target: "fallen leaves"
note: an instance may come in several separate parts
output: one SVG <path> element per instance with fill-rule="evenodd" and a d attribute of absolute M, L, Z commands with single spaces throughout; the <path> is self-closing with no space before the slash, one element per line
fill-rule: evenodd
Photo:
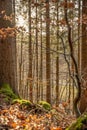
<path fill-rule="evenodd" d="M 58 127 L 55 127 L 51 128 L 51 130 L 64 130 L 62 128 Z"/>
<path fill-rule="evenodd" d="M 71 123 L 73 119 L 76 119 L 72 116 L 68 115 L 65 114 L 67 113 L 61 112 L 63 110 L 60 110 L 61 108 L 54 107 L 52 111 L 47 112 L 43 112 L 43 110 L 40 114 L 39 112 L 35 113 L 31 113 L 30 114 L 31 110 L 27 108 L 25 109 L 20 109 L 20 105 L 17 103 L 12 105 L 6 106 L 2 109 L 1 107 L 0 110 L 0 125 L 1 123 L 3 127 L 4 126 L 10 130 L 10 129 L 15 130 L 63 130 Z"/>

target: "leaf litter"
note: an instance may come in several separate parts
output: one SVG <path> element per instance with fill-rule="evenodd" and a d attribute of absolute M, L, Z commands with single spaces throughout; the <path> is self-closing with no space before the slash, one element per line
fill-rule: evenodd
<path fill-rule="evenodd" d="M 58 107 L 54 106 L 52 108 L 50 111 L 46 111 L 42 108 L 41 108 L 38 106 L 34 104 L 31 108 L 25 106 L 21 107 L 22 106 L 18 103 L 16 103 L 12 105 L 5 105 L 7 104 L 1 105 L 0 106 L 0 130 L 65 130 L 72 122 L 76 120 L 75 116 L 72 114 L 67 114 L 64 108 L 61 108 L 59 105 Z"/>

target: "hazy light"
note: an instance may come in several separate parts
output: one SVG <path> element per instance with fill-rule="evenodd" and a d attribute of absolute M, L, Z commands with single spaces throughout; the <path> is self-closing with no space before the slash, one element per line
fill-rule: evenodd
<path fill-rule="evenodd" d="M 18 18 L 17 22 L 18 26 L 24 26 L 25 25 L 25 21 L 21 15 L 18 17 Z"/>

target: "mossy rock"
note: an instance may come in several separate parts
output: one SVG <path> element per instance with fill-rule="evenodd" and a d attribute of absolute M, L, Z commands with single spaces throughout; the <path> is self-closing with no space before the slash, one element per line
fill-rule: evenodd
<path fill-rule="evenodd" d="M 39 103 L 37 103 L 43 107 L 43 108 L 47 110 L 51 110 L 51 106 L 48 102 L 44 101 L 39 101 Z"/>
<path fill-rule="evenodd" d="M 32 104 L 29 100 L 21 99 L 14 99 L 12 103 L 12 104 L 17 103 L 19 103 L 21 105 L 31 106 Z"/>
<path fill-rule="evenodd" d="M 87 112 L 85 113 L 80 117 L 78 118 L 76 122 L 71 125 L 71 126 L 66 129 L 67 130 L 84 130 L 84 126 L 86 126 L 87 129 Z"/>
<path fill-rule="evenodd" d="M 15 94 L 14 93 L 11 88 L 9 84 L 3 84 L 0 88 L 0 94 L 2 94 L 6 96 L 5 99 L 7 101 L 11 101 L 15 99 L 18 99 L 18 96 Z"/>

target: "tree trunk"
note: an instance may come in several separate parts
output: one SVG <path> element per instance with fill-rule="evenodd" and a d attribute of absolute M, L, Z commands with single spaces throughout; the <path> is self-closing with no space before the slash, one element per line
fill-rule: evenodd
<path fill-rule="evenodd" d="M 82 39 L 81 54 L 82 58 L 81 56 L 81 62 L 82 60 L 81 64 L 81 68 L 82 76 L 85 82 L 87 82 L 87 29 L 87 25 L 86 24 L 85 25 L 83 21 L 82 26 L 82 35 L 83 35 Z M 81 113 L 83 113 L 87 107 L 87 83 L 86 84 L 85 88 L 86 87 L 85 91 L 83 91 L 83 80 L 82 83 L 82 94 L 80 104 L 80 109 Z M 87 0 L 83 0 L 83 6 L 82 11 L 82 15 L 86 15 L 87 17 L 87 10 L 86 6 L 87 4 Z"/>
<path fill-rule="evenodd" d="M 56 106 L 58 106 L 59 100 L 59 54 L 57 53 L 56 62 Z M 59 25 L 57 23 L 57 51 L 59 50 L 59 39 L 58 35 L 59 31 Z M 59 19 L 59 15 L 58 4 L 59 0 L 57 3 L 57 22 Z"/>
<path fill-rule="evenodd" d="M 41 88 L 41 100 L 43 100 L 43 49 L 42 51 L 43 47 L 42 49 L 43 43 L 42 30 L 42 11 L 41 13 L 41 51 L 40 58 L 41 56 L 40 63 L 40 79 L 41 83 L 40 88 L 41 86 L 40 90 Z"/>
<path fill-rule="evenodd" d="M 37 103 L 39 99 L 39 85 L 38 82 L 39 80 L 38 77 L 39 79 L 38 74 L 38 16 L 37 18 L 38 13 L 37 6 L 36 7 L 36 93 Z M 36 4 L 37 2 L 37 0 L 36 0 Z"/>
<path fill-rule="evenodd" d="M 47 82 L 46 91 L 46 98 L 47 102 L 51 103 L 51 94 L 50 81 L 50 23 L 49 10 L 49 0 L 47 0 L 46 5 L 46 78 Z"/>
<path fill-rule="evenodd" d="M 15 38 L 9 37 L 4 38 L 6 39 L 1 38 L 0 41 L 0 85 L 4 83 L 8 83 L 12 88 L 15 93 L 18 94 L 17 89 L 17 73 L 16 69 L 17 71 L 16 66 L 16 38 L 14 37 Z M 2 0 L 4 1 L 0 1 L 0 12 L 4 10 L 6 11 L 6 15 L 8 15 L 8 16 L 12 14 L 13 12 L 14 14 L 14 10 L 12 0 Z M 0 29 L 9 27 L 13 27 L 14 26 L 14 22 L 12 23 L 8 20 L 4 20 L 3 17 L 0 17 Z"/>
<path fill-rule="evenodd" d="M 28 1 L 29 9 L 29 70 L 28 74 L 29 80 L 29 97 L 30 101 L 33 101 L 33 90 L 32 85 L 33 87 L 32 82 L 32 43 L 30 42 L 32 42 L 31 29 L 31 0 Z"/>

